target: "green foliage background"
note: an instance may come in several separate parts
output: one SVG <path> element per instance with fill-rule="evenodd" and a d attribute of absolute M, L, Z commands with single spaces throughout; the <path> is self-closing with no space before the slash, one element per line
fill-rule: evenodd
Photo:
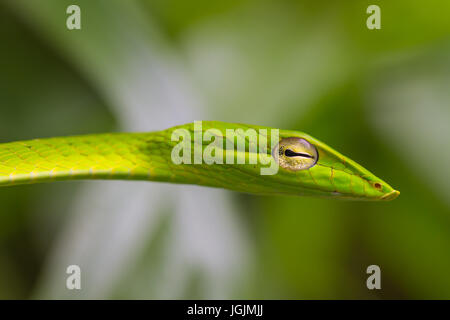
<path fill-rule="evenodd" d="M 229 276 L 227 289 L 208 290 L 218 279 L 207 275 L 206 269 L 228 267 L 195 263 L 184 265 L 165 259 L 168 244 L 177 236 L 173 226 L 177 217 L 170 208 L 165 209 L 145 242 L 134 249 L 134 258 L 124 258 L 126 267 L 109 280 L 110 285 L 100 293 L 68 292 L 64 287 L 65 271 L 53 267 L 53 255 L 71 219 L 71 207 L 76 206 L 76 197 L 89 183 L 75 182 L 5 188 L 0 189 L 0 298 L 263 298 L 278 299 L 351 298 L 374 299 L 407 298 L 450 298 L 450 39 L 450 2 L 444 0 L 422 1 L 276 1 L 232 0 L 228 1 L 138 0 L 133 1 L 1 0 L 0 8 L 0 142 L 41 137 L 123 130 L 135 117 L 123 122 L 131 110 L 120 90 L 128 86 L 151 90 L 156 81 L 147 81 L 145 75 L 165 84 L 175 97 L 179 94 L 178 86 L 171 83 L 170 72 L 182 74 L 188 90 L 198 97 L 202 107 L 194 113 L 185 108 L 189 120 L 211 119 L 297 129 L 307 132 L 354 159 L 402 192 L 400 198 L 388 203 L 366 203 L 303 198 L 261 197 L 224 192 L 231 207 L 230 212 L 244 239 L 224 243 L 224 249 L 238 252 L 245 246 L 245 258 Z M 78 4 L 82 11 L 82 31 L 68 31 L 65 26 L 67 5 Z M 372 264 L 380 265 L 382 272 L 382 291 L 369 291 L 366 287 L 366 267 Z M 371 31 L 365 27 L 366 9 L 371 3 L 381 6 L 382 29 Z M 164 105 L 149 103 L 147 112 L 171 119 L 178 117 Z M 159 276 L 163 270 L 168 278 L 184 273 L 183 280 L 168 292 Z M 49 290 L 47 281 L 56 281 L 60 286 Z M 160 57 L 168 69 L 159 69 Z M 201 241 L 206 243 L 212 240 L 205 236 Z M 100 269 L 106 271 L 113 266 L 107 265 Z M 150 67 L 140 64 L 149 60 Z"/>

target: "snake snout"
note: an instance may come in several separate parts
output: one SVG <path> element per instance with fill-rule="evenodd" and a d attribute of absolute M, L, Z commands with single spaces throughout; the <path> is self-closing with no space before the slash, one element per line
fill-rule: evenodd
<path fill-rule="evenodd" d="M 382 196 L 381 199 L 382 200 L 388 201 L 393 200 L 399 196 L 400 192 L 396 190 L 392 190 L 392 191 Z"/>

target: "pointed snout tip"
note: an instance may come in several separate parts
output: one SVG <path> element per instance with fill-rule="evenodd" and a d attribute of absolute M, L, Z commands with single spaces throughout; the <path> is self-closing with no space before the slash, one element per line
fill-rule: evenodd
<path fill-rule="evenodd" d="M 400 192 L 396 190 L 392 190 L 392 191 L 386 194 L 381 197 L 381 200 L 388 201 L 394 200 L 395 199 L 399 196 Z"/>

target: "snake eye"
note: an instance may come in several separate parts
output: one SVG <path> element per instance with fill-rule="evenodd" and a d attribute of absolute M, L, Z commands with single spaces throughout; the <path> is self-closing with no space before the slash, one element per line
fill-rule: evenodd
<path fill-rule="evenodd" d="M 318 153 L 316 147 L 303 138 L 292 137 L 281 140 L 278 145 L 274 148 L 272 153 L 275 159 L 278 160 L 279 165 L 283 168 L 294 171 L 302 170 L 310 168 L 316 164 L 318 159 Z"/>

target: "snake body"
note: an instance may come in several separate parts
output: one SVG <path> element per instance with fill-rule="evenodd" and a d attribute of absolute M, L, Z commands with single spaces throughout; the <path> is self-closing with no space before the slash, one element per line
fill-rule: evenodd
<path fill-rule="evenodd" d="M 261 175 L 261 164 L 209 164 L 205 163 L 197 164 L 174 163 L 171 159 L 172 150 L 179 143 L 171 138 L 175 129 L 183 129 L 195 134 L 195 125 L 191 123 L 161 131 L 142 133 L 113 133 L 51 138 L 12 142 L 0 144 L 0 186 L 5 186 L 63 180 L 86 179 L 111 179 L 155 181 L 216 187 L 254 194 L 275 194 L 317 196 L 361 200 L 391 200 L 400 193 L 355 162 L 314 138 L 302 132 L 290 130 L 279 130 L 279 138 L 302 138 L 314 145 L 318 153 L 317 163 L 308 169 L 294 171 L 282 168 L 274 175 Z M 202 134 L 213 128 L 225 133 L 226 129 L 268 129 L 272 128 L 214 121 L 203 121 Z M 247 144 L 245 152 L 234 149 L 229 151 L 224 144 L 223 151 L 237 157 L 248 158 L 251 152 L 246 136 L 239 136 Z M 273 154 L 269 144 L 263 155 L 270 158 Z M 201 147 L 204 151 L 208 144 L 203 142 Z"/>

